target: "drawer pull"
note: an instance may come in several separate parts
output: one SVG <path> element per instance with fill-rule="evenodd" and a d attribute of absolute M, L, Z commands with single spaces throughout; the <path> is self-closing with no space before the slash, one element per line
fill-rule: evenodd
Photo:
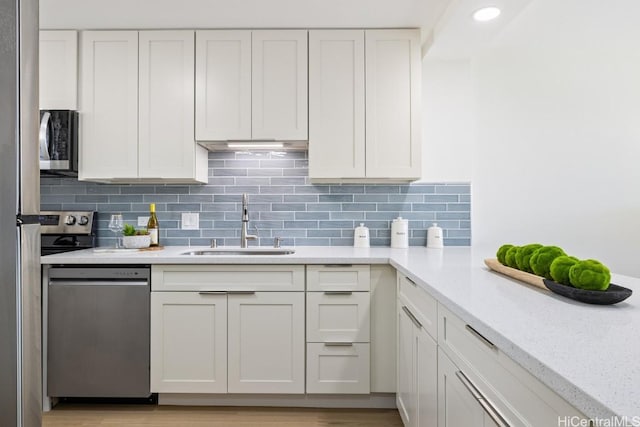
<path fill-rule="evenodd" d="M 225 295 L 228 293 L 225 291 L 199 291 L 198 294 L 201 295 Z"/>
<path fill-rule="evenodd" d="M 351 291 L 325 291 L 324 294 L 327 295 L 351 295 L 354 293 Z"/>
<path fill-rule="evenodd" d="M 324 267 L 329 268 L 350 268 L 354 266 L 351 264 L 325 264 Z"/>
<path fill-rule="evenodd" d="M 422 325 L 409 309 L 405 306 L 402 306 L 403 311 L 404 311 L 411 320 L 418 328 L 422 328 Z"/>
<path fill-rule="evenodd" d="M 491 341 L 486 338 L 472 327 L 466 323 L 465 328 L 475 336 L 486 345 L 492 349 L 496 349 L 497 347 Z"/>
<path fill-rule="evenodd" d="M 257 292 L 253 291 L 227 291 L 227 294 L 230 295 L 253 295 Z"/>
<path fill-rule="evenodd" d="M 468 378 L 462 371 L 457 371 L 456 375 L 465 387 L 472 395 L 476 399 L 483 409 L 492 420 L 500 427 L 510 427 L 509 423 L 508 423 L 491 402 L 486 399 L 472 382 Z"/>
<path fill-rule="evenodd" d="M 352 342 L 325 342 L 324 345 L 329 347 L 333 346 L 350 347 L 354 346 Z"/>
<path fill-rule="evenodd" d="M 405 280 L 411 284 L 411 285 L 416 286 L 417 286 L 416 282 L 407 277 L 405 277 Z"/>

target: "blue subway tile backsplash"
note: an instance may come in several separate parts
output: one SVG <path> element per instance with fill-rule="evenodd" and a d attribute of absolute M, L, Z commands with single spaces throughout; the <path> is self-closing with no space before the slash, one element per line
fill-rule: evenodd
<path fill-rule="evenodd" d="M 370 228 L 371 246 L 388 246 L 390 242 L 390 221 L 398 216 L 409 219 L 410 246 L 425 245 L 427 228 L 435 221 L 443 228 L 445 246 L 469 246 L 471 241 L 470 204 L 470 183 L 363 184 L 311 184 L 308 177 L 308 161 L 306 152 L 239 153 L 209 152 L 209 183 L 204 185 L 104 184 L 81 182 L 73 178 L 45 177 L 41 178 L 41 210 L 98 210 L 98 237 L 100 246 L 113 245 L 113 235 L 107 228 L 109 217 L 114 212 L 122 213 L 126 222 L 136 225 L 138 216 L 147 216 L 149 203 L 155 202 L 161 229 L 160 238 L 163 245 L 206 245 L 215 237 L 220 245 L 239 246 L 242 193 L 249 193 L 250 232 L 259 234 L 259 245 L 271 246 L 275 237 L 283 237 L 283 245 L 344 246 L 353 244 L 353 230 L 361 221 Z M 200 230 L 181 230 L 181 216 L 182 212 L 200 212 Z"/>

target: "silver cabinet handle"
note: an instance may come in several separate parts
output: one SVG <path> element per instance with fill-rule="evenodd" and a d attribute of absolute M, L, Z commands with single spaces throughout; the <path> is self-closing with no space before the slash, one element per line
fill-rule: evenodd
<path fill-rule="evenodd" d="M 405 306 L 402 306 L 403 311 L 406 313 L 411 320 L 418 328 L 422 328 L 422 325 L 409 309 Z"/>
<path fill-rule="evenodd" d="M 416 282 L 412 280 L 407 277 L 405 277 L 406 281 L 413 285 L 413 286 L 417 286 Z"/>
<path fill-rule="evenodd" d="M 351 291 L 325 291 L 324 294 L 327 295 L 351 295 L 354 293 Z"/>
<path fill-rule="evenodd" d="M 229 295 L 253 295 L 257 292 L 253 291 L 227 291 L 226 293 Z"/>
<path fill-rule="evenodd" d="M 330 346 L 339 346 L 344 347 L 349 346 L 349 347 L 353 346 L 353 343 L 351 342 L 325 342 L 324 345 L 329 347 Z"/>
<path fill-rule="evenodd" d="M 490 348 L 493 349 L 497 349 L 496 345 L 486 338 L 476 330 L 472 327 L 466 323 L 465 328 L 473 335 Z"/>
<path fill-rule="evenodd" d="M 509 423 L 504 418 L 490 401 L 488 401 L 462 371 L 456 371 L 456 375 L 461 382 L 472 395 L 491 419 L 500 427 L 510 427 Z"/>
<path fill-rule="evenodd" d="M 198 293 L 201 295 L 225 295 L 228 293 L 225 291 L 199 291 Z"/>

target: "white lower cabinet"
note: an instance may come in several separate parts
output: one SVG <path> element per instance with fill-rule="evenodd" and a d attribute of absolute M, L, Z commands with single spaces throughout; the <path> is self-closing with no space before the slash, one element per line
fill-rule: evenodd
<path fill-rule="evenodd" d="M 397 317 L 397 406 L 405 426 L 422 427 L 437 426 L 437 404 L 438 392 L 437 381 L 438 377 L 437 342 L 435 337 L 430 333 L 437 333 L 437 329 L 433 329 L 429 326 L 437 324 L 437 304 L 435 300 L 402 275 L 398 274 L 397 280 L 398 290 Z M 409 281 L 410 288 L 421 295 L 410 302 L 404 289 Z"/>
<path fill-rule="evenodd" d="M 438 427 L 473 427 L 492 426 L 490 423 L 485 424 L 485 413 L 475 397 L 464 385 L 458 375 L 459 370 L 443 351 L 439 349 L 438 354 L 438 367 L 439 371 L 438 380 L 439 397 L 438 404 Z"/>
<path fill-rule="evenodd" d="M 307 343 L 307 393 L 342 394 L 368 394 L 370 390 L 370 343 L 334 343 L 329 342 L 325 343 Z"/>
<path fill-rule="evenodd" d="M 370 265 L 346 265 L 342 266 L 328 265 L 309 265 L 307 269 L 307 303 L 306 307 L 307 347 L 307 393 L 358 394 L 367 394 L 371 392 L 370 377 L 371 356 L 370 305 Z"/>
<path fill-rule="evenodd" d="M 438 373 L 437 348 L 437 343 L 415 319 L 405 305 L 398 303 L 398 349 L 397 358 L 398 362 L 397 377 L 397 406 L 405 426 L 426 427 L 437 425 L 437 377 Z"/>
<path fill-rule="evenodd" d="M 151 292 L 151 391 L 158 392 L 226 393 L 227 389 L 227 298 L 226 294 L 200 294 L 196 292 Z"/>
<path fill-rule="evenodd" d="M 228 294 L 228 393 L 304 393 L 304 294 L 300 292 L 259 292 L 244 294 Z"/>
<path fill-rule="evenodd" d="M 305 389 L 305 310 L 304 275 L 298 275 L 303 266 L 278 266 L 276 274 L 284 274 L 285 278 L 297 277 L 291 287 L 293 291 L 278 291 L 284 284 L 277 280 L 270 284 L 260 282 L 260 292 L 248 290 L 254 269 L 276 270 L 266 266 L 255 266 L 245 272 L 243 266 L 233 268 L 229 266 L 194 266 L 193 272 L 186 266 L 180 266 L 185 282 L 193 286 L 183 286 L 180 291 L 158 291 L 166 287 L 177 286 L 175 274 L 176 266 L 152 266 L 152 277 L 160 278 L 152 284 L 151 305 L 151 391 L 159 393 L 260 393 L 303 394 Z M 228 290 L 222 289 L 221 275 L 229 279 Z M 240 283 L 243 290 L 237 290 L 233 283 Z M 208 280 L 212 289 L 204 289 Z M 168 285 L 164 279 L 171 279 Z"/>

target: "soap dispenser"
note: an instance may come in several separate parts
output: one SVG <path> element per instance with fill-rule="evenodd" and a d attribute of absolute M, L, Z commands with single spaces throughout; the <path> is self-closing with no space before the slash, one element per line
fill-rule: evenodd
<path fill-rule="evenodd" d="M 370 247 L 369 229 L 363 224 L 365 223 L 360 223 L 358 227 L 355 228 L 354 233 L 354 247 L 359 248 L 366 248 Z"/>

